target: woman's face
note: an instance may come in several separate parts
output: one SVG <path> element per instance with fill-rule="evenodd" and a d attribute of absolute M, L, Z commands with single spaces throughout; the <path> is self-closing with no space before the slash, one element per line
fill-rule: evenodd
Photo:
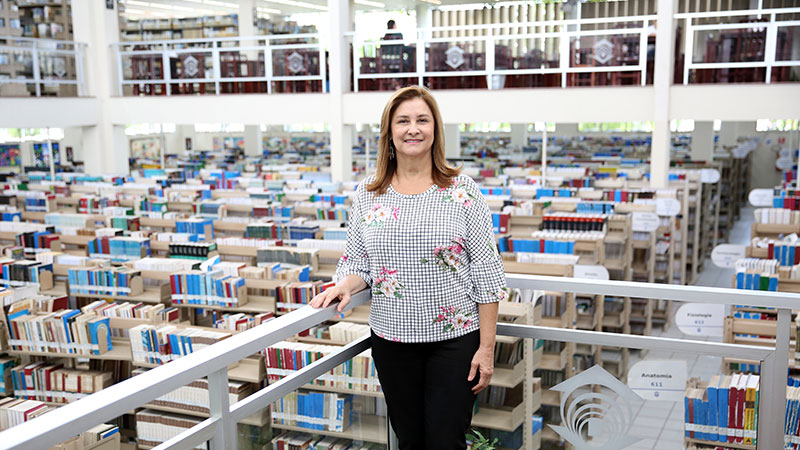
<path fill-rule="evenodd" d="M 426 102 L 420 98 L 414 98 L 402 102 L 397 108 L 391 121 L 391 135 L 397 154 L 412 157 L 431 152 L 434 136 L 434 121 L 432 113 Z"/>

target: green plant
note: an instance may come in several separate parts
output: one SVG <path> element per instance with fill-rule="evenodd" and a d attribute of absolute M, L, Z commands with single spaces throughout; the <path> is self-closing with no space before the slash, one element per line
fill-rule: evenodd
<path fill-rule="evenodd" d="M 491 442 L 478 431 L 474 429 L 471 432 L 475 434 L 467 434 L 466 438 L 472 442 L 472 450 L 493 450 L 498 442 L 498 438 L 494 438 Z"/>

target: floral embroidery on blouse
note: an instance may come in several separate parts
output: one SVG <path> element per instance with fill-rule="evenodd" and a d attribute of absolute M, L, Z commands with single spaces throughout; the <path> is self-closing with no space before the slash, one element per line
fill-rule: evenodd
<path fill-rule="evenodd" d="M 434 256 L 434 260 L 437 265 L 446 271 L 456 272 L 462 263 L 460 256 L 464 250 L 465 243 L 465 239 L 461 237 L 454 237 L 451 241 L 451 246 L 439 246 L 435 248 L 433 252 Z M 425 264 L 432 261 L 426 258 L 422 258 L 420 263 Z"/>
<path fill-rule="evenodd" d="M 476 198 L 473 194 L 469 193 L 465 186 L 466 186 L 466 182 L 463 180 L 454 180 L 453 184 L 445 190 L 447 194 L 443 199 L 444 202 L 449 202 L 461 204 L 465 207 L 470 207 Z"/>
<path fill-rule="evenodd" d="M 397 270 L 389 270 L 383 267 L 380 272 L 379 277 L 374 280 L 374 285 L 377 289 L 377 294 L 390 298 L 403 298 L 403 293 L 400 291 L 406 287 L 396 279 Z"/>
<path fill-rule="evenodd" d="M 395 207 L 396 206 L 385 207 L 379 204 L 375 204 L 372 209 L 365 214 L 363 220 L 366 226 L 371 227 L 377 227 L 382 226 L 391 216 L 395 220 L 399 220 L 398 216 L 399 208 Z"/>
<path fill-rule="evenodd" d="M 500 289 L 488 291 L 489 295 L 493 296 L 493 297 L 498 299 L 498 301 L 504 301 L 508 299 L 510 294 L 510 292 L 508 288 L 500 288 Z"/>
<path fill-rule="evenodd" d="M 464 314 L 461 308 L 457 308 L 453 306 L 448 307 L 440 307 L 441 311 L 433 321 L 434 324 L 440 323 L 443 324 L 443 332 L 448 332 L 460 329 L 466 329 L 472 322 L 472 312 Z"/>

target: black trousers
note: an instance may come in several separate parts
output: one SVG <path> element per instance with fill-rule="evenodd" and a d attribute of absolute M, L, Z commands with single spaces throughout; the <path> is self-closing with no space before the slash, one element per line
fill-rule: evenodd
<path fill-rule="evenodd" d="M 383 339 L 371 333 L 372 354 L 386 401 L 390 421 L 398 437 L 400 450 L 466 450 L 465 434 L 470 426 L 475 398 L 471 390 L 480 378 L 478 373 L 472 381 L 467 381 L 472 359 L 480 344 L 479 330 L 455 339 L 430 343 L 399 343 Z"/>

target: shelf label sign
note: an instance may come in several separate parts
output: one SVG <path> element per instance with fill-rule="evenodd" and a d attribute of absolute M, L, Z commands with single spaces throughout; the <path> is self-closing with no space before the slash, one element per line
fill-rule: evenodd
<path fill-rule="evenodd" d="M 595 280 L 608 280 L 610 279 L 608 270 L 604 266 L 596 265 L 574 265 L 574 277 Z"/>
<path fill-rule="evenodd" d="M 686 335 L 697 336 L 722 337 L 723 333 L 725 313 L 725 305 L 718 304 L 692 303 L 688 303 L 681 306 L 676 313 L 675 322 L 679 330 Z"/>
<path fill-rule="evenodd" d="M 720 244 L 713 248 L 711 255 L 712 262 L 719 268 L 734 268 L 737 260 L 742 259 L 746 257 L 746 248 L 744 245 L 724 244 Z"/>
<path fill-rule="evenodd" d="M 683 402 L 687 378 L 687 363 L 683 360 L 645 360 L 637 363 L 629 369 L 627 382 L 628 387 L 644 400 L 679 402 Z"/>
<path fill-rule="evenodd" d="M 677 199 L 669 198 L 657 198 L 656 201 L 656 214 L 660 216 L 676 216 L 680 211 L 681 207 L 680 203 Z"/>
<path fill-rule="evenodd" d="M 791 169 L 794 163 L 793 159 L 790 157 L 781 157 L 776 160 L 776 168 L 777 168 L 781 170 L 786 171 Z"/>
<path fill-rule="evenodd" d="M 701 169 L 701 179 L 702 183 L 717 183 L 720 179 L 720 172 L 716 169 L 705 168 L 707 169 Z"/>
<path fill-rule="evenodd" d="M 659 217 L 655 213 L 645 212 L 632 212 L 632 227 L 633 231 L 642 232 L 653 232 L 658 228 L 660 221 Z"/>
<path fill-rule="evenodd" d="M 748 194 L 748 199 L 751 205 L 755 207 L 773 207 L 773 198 L 774 194 L 772 189 L 754 189 Z"/>

